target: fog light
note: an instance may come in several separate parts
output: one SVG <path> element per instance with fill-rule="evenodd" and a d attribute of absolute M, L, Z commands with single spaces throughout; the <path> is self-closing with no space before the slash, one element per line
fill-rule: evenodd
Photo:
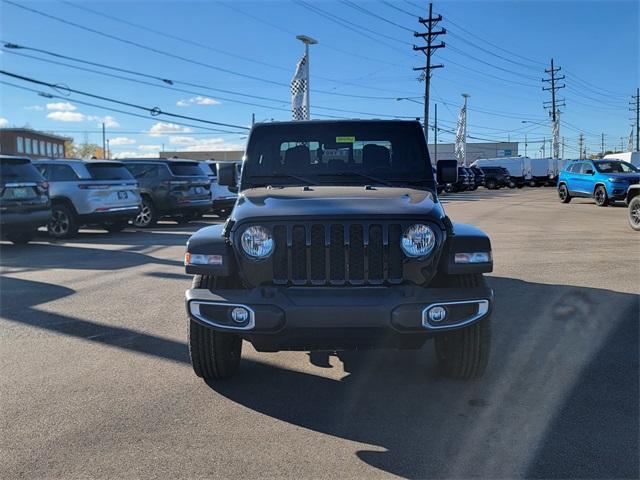
<path fill-rule="evenodd" d="M 427 314 L 430 321 L 436 323 L 443 321 L 447 315 L 447 311 L 445 307 L 439 306 L 434 306 L 428 310 Z"/>
<path fill-rule="evenodd" d="M 250 315 L 248 310 L 246 308 L 240 307 L 235 307 L 231 312 L 231 317 L 235 322 L 240 323 L 244 323 L 248 320 Z"/>

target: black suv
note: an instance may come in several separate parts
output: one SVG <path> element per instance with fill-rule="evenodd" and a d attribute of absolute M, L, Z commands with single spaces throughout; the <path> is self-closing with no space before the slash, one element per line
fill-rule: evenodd
<path fill-rule="evenodd" d="M 473 189 L 477 189 L 480 186 L 485 186 L 486 180 L 486 176 L 484 172 L 478 167 L 475 167 L 471 166 L 473 167 L 468 167 L 468 170 L 471 170 L 474 174 L 475 188 Z"/>
<path fill-rule="evenodd" d="M 138 182 L 142 201 L 141 210 L 133 222 L 136 227 L 151 227 L 162 217 L 171 217 L 179 223 L 186 223 L 199 217 L 210 210 L 212 200 L 210 187 L 211 181 L 201 168 L 197 161 L 174 159 L 123 159 L 122 161 Z"/>
<path fill-rule="evenodd" d="M 502 187 L 508 187 L 511 183 L 511 178 L 509 172 L 506 168 L 502 167 L 483 167 L 479 169 L 484 173 L 485 177 L 485 187 L 488 189 L 498 189 Z"/>
<path fill-rule="evenodd" d="M 189 349 L 194 372 L 208 381 L 233 376 L 239 365 L 243 340 L 250 341 L 258 351 L 298 350 L 302 351 L 377 348 L 420 349 L 428 338 L 435 338 L 437 357 L 444 374 L 458 378 L 481 377 L 488 362 L 490 337 L 489 322 L 494 293 L 485 283 L 483 273 L 493 270 L 489 237 L 474 226 L 451 223 L 439 200 L 421 124 L 407 121 L 354 120 L 350 121 L 308 121 L 255 124 L 250 134 L 241 176 L 239 198 L 226 223 L 203 228 L 189 239 L 185 256 L 186 273 L 195 275 L 191 289 L 186 292 L 186 307 L 189 317 Z M 437 163 L 438 177 L 443 183 L 456 183 L 457 169 L 456 161 L 441 161 Z M 235 166 L 220 166 L 218 179 L 221 185 L 236 185 Z"/>
<path fill-rule="evenodd" d="M 51 216 L 51 211 L 47 184 L 28 158 L 5 156 L 0 156 L 0 234 L 15 244 L 22 244 L 27 243 L 35 237 L 38 228 L 47 224 Z"/>

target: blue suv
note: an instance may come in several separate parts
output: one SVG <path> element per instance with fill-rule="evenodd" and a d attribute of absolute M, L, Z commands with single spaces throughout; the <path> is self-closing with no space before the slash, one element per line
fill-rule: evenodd
<path fill-rule="evenodd" d="M 558 190 L 559 198 L 562 203 L 569 203 L 573 197 L 581 197 L 594 198 L 597 206 L 607 206 L 611 201 L 624 200 L 627 190 L 631 185 L 640 183 L 640 171 L 630 163 L 614 159 L 605 160 L 577 160 L 568 164 L 565 170 L 561 171 L 558 180 Z"/>

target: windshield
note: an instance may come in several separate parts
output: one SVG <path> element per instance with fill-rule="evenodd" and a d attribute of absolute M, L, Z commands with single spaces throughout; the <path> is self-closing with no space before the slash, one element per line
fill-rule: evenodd
<path fill-rule="evenodd" d="M 206 162 L 201 162 L 199 165 L 203 172 L 207 175 L 216 175 L 216 172 L 215 165 L 210 164 Z"/>
<path fill-rule="evenodd" d="M 594 162 L 597 170 L 601 173 L 635 173 L 640 171 L 634 166 L 626 162 L 620 161 L 597 161 L 599 162 Z"/>
<path fill-rule="evenodd" d="M 169 168 L 173 175 L 180 176 L 201 176 L 205 175 L 204 171 L 197 162 L 169 162 Z"/>
<path fill-rule="evenodd" d="M 425 147 L 423 135 L 417 123 L 375 122 L 337 122 L 333 123 L 271 125 L 256 129 L 250 140 L 242 176 L 243 187 L 270 184 L 296 185 L 303 184 L 376 184 L 433 182 L 433 173 Z"/>
<path fill-rule="evenodd" d="M 97 180 L 130 180 L 134 178 L 129 171 L 124 165 L 109 163 L 87 163 L 86 166 L 91 175 L 92 179 Z"/>
<path fill-rule="evenodd" d="M 0 159 L 0 180 L 4 182 L 23 181 L 35 182 L 43 180 L 40 174 L 28 159 Z"/>

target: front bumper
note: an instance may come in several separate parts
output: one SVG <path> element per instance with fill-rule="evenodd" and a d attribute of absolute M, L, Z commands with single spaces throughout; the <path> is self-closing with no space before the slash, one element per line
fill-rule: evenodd
<path fill-rule="evenodd" d="M 220 290 L 213 292 L 206 289 L 192 289 L 186 291 L 186 307 L 190 318 L 207 327 L 217 330 L 238 333 L 261 351 L 296 350 L 334 350 L 384 347 L 397 348 L 419 348 L 427 338 L 439 332 L 458 329 L 490 316 L 493 303 L 493 291 L 489 288 L 422 288 L 410 286 L 391 287 L 260 287 L 249 290 Z M 448 317 L 437 322 L 429 320 L 428 310 L 439 305 L 446 309 Z M 244 308 L 249 314 L 240 322 L 232 320 L 232 311 L 236 308 Z"/>

